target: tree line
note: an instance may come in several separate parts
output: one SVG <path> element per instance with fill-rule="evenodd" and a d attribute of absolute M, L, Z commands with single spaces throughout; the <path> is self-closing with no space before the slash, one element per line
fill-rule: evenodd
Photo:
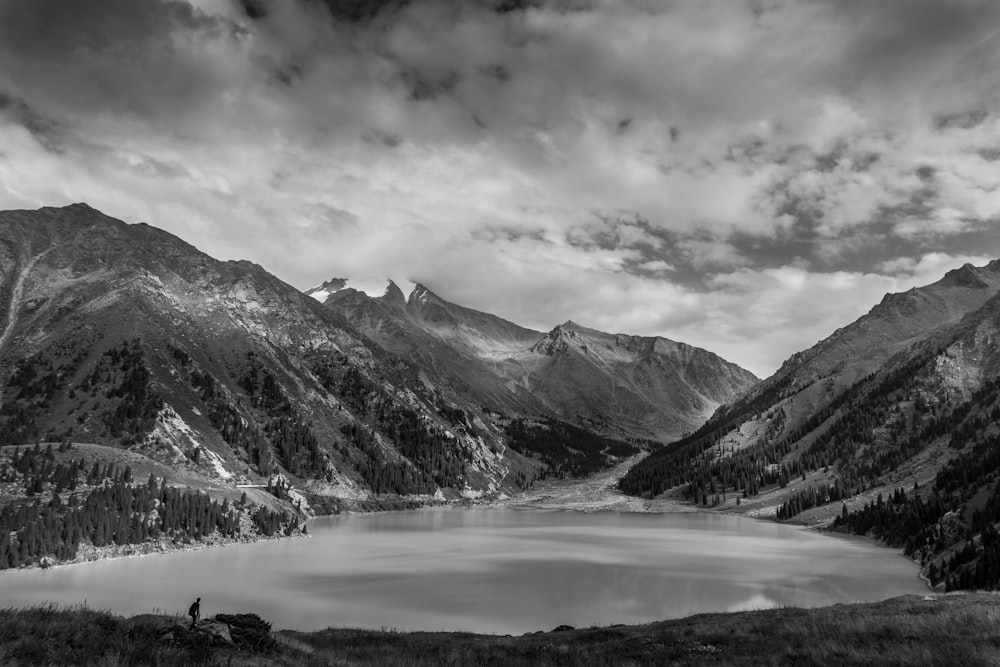
<path fill-rule="evenodd" d="M 145 543 L 166 539 L 174 543 L 197 541 L 213 534 L 232 539 L 242 534 L 240 516 L 245 513 L 256 532 L 270 536 L 280 531 L 291 532 L 297 528 L 296 517 L 266 508 L 215 500 L 196 490 L 172 486 L 151 474 L 143 484 L 134 482 L 130 468 L 95 462 L 88 473 L 82 459 L 52 467 L 49 451 L 36 447 L 17 451 L 0 471 L 9 484 L 13 473 L 17 475 L 15 481 L 35 483 L 39 478 L 45 495 L 11 502 L 0 510 L 0 569 L 37 564 L 46 556 L 61 561 L 74 560 L 82 543 L 97 547 Z M 70 482 L 63 480 L 67 470 L 74 471 Z M 60 485 L 65 490 L 55 492 Z"/>

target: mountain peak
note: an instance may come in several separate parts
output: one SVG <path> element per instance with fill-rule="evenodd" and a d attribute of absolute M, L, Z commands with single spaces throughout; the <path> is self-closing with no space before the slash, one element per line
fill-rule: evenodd
<path fill-rule="evenodd" d="M 981 289 L 989 287 L 988 283 L 984 281 L 980 274 L 980 270 L 969 263 L 967 263 L 960 267 L 947 272 L 940 282 L 945 285 L 965 287 L 976 289 Z"/>
<path fill-rule="evenodd" d="M 393 280 L 389 279 L 385 292 L 382 298 L 388 302 L 395 304 L 405 305 L 406 301 L 406 298 L 403 292 Z"/>
<path fill-rule="evenodd" d="M 408 304 L 425 304 L 432 300 L 440 301 L 440 298 L 421 283 L 416 283 L 407 300 Z"/>
<path fill-rule="evenodd" d="M 305 294 L 312 297 L 321 303 L 325 302 L 329 296 L 344 289 L 347 284 L 347 280 L 343 278 L 333 278 L 305 291 Z"/>
<path fill-rule="evenodd" d="M 56 207 L 69 211 L 77 210 L 86 211 L 95 211 L 98 209 L 95 209 L 85 202 L 76 202 L 60 207 Z"/>
<path fill-rule="evenodd" d="M 551 333 L 555 334 L 564 332 L 569 333 L 594 332 L 595 330 L 583 326 L 571 320 L 567 320 L 567 321 L 554 327 Z"/>

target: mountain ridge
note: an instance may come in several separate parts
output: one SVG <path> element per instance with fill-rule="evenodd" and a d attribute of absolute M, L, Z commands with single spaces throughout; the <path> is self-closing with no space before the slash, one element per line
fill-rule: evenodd
<path fill-rule="evenodd" d="M 949 589 L 1000 585 L 1000 571 L 988 565 L 1000 557 L 993 535 L 1000 523 L 1000 462 L 995 453 L 1000 445 L 1000 260 L 982 267 L 962 266 L 929 285 L 886 296 L 864 316 L 788 359 L 776 373 L 733 402 L 719 409 L 701 428 L 655 452 L 628 471 L 618 484 L 628 495 L 681 497 L 704 507 L 807 523 L 818 523 L 883 539 L 919 561 L 933 586 Z"/>
<path fill-rule="evenodd" d="M 611 429 L 628 437 L 653 438 L 673 437 L 696 427 L 722 403 L 738 396 L 758 380 L 754 375 L 706 350 L 664 338 L 605 333 L 568 321 L 546 332 L 525 328 L 494 315 L 450 303 L 418 282 L 407 298 L 391 280 L 384 296 L 371 298 L 361 292 L 344 290 L 325 298 L 324 304 L 356 323 L 369 336 L 388 349 L 423 360 L 435 359 L 434 365 L 442 369 L 449 367 L 448 354 L 458 354 L 461 365 L 448 371 L 454 376 L 475 375 L 473 385 L 484 389 L 495 378 L 489 393 L 494 397 L 506 393 L 505 401 L 544 410 L 562 419 L 576 420 L 590 428 Z"/>
<path fill-rule="evenodd" d="M 282 419 L 309 444 L 316 437 L 338 444 L 328 450 L 311 443 L 316 471 L 326 469 L 337 487 L 349 496 L 364 497 L 376 471 L 364 472 L 363 460 L 396 454 L 388 440 L 376 438 L 378 446 L 362 456 L 340 431 L 353 423 L 377 430 L 361 404 L 353 410 L 343 404 L 342 372 L 378 377 L 371 391 L 389 392 L 379 399 L 400 411 L 417 410 L 433 438 L 453 439 L 461 451 L 489 451 L 488 443 L 468 435 L 446 435 L 449 429 L 428 400 L 450 405 L 446 399 L 421 399 L 414 369 L 401 369 L 385 352 L 360 335 L 345 320 L 249 261 L 216 261 L 178 238 L 147 225 L 127 225 L 84 205 L 0 213 L 3 247 L 7 256 L 27 258 L 2 273 L 7 320 L 0 356 L 6 368 L 16 364 L 56 368 L 50 349 L 61 346 L 76 353 L 80 360 L 55 370 L 64 386 L 44 401 L 53 414 L 35 411 L 41 433 L 83 432 L 88 441 L 111 443 L 117 436 L 107 430 L 116 400 L 97 400 L 84 420 L 66 393 L 78 391 L 84 371 L 115 349 L 106 339 L 121 339 L 119 347 L 138 335 L 136 372 L 142 371 L 175 417 L 161 419 L 151 415 L 133 436 L 152 448 L 149 438 L 169 439 L 170 431 L 193 433 L 202 450 L 221 457 L 223 467 L 254 467 L 250 481 L 291 464 L 298 454 L 279 452 L 278 440 L 286 436 L 268 433 Z M 493 453 L 482 453 L 463 484 L 477 493 L 506 476 L 509 466 Z M 239 460 L 256 456 L 227 441 L 238 437 L 225 424 L 234 419 L 253 425 L 265 460 Z M 26 387 L 8 386 L 3 404 L 14 401 L 27 409 Z M 198 396 L 193 384 L 211 375 L 214 394 L 208 400 Z M 527 475 L 532 466 L 514 455 L 516 468 Z M 484 425 L 482 433 L 497 441 L 497 428 Z M 109 366 L 101 378 L 121 382 Z M 261 396 L 263 378 L 272 396 Z"/>
<path fill-rule="evenodd" d="M 246 486 L 249 501 L 296 515 L 395 498 L 431 502 L 510 495 L 545 475 L 584 475 L 638 454 L 641 437 L 655 432 L 640 421 L 617 423 L 612 412 L 590 419 L 587 404 L 576 401 L 572 410 L 553 410 L 555 386 L 576 378 L 547 376 L 549 394 L 539 397 L 532 368 L 551 359 L 529 349 L 546 335 L 498 317 L 449 303 L 419 283 L 408 296 L 392 281 L 383 296 L 372 299 L 341 278 L 328 280 L 304 294 L 249 260 L 218 261 L 178 237 L 144 223 L 126 224 L 83 203 L 0 213 L 0 439 L 21 448 L 36 443 L 79 443 L 143 457 L 143 466 L 172 471 L 162 484 L 186 484 L 232 502 L 240 498 L 235 485 Z M 664 359 L 670 345 L 606 335 L 603 342 L 633 356 L 646 375 L 676 372 Z M 50 480 L 10 471 L 16 503 L 38 484 L 47 498 Z M 17 455 L 0 452 L 0 469 L 10 470 Z M 604 372 L 592 364 L 577 368 L 589 379 Z M 578 335 L 605 336 L 572 324 Z M 743 389 L 722 379 L 726 392 Z M 665 387 L 687 385 L 671 379 Z"/>

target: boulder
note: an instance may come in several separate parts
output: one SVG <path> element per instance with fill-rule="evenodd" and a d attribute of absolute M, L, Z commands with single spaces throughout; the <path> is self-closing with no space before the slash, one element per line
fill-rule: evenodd
<path fill-rule="evenodd" d="M 197 623 L 195 628 L 194 633 L 208 637 L 214 644 L 220 644 L 233 645 L 233 641 L 229 625 L 223 622 L 212 619 L 206 619 Z"/>

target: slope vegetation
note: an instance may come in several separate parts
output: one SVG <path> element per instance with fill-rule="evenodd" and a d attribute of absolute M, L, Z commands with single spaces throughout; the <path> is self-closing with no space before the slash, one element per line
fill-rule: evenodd
<path fill-rule="evenodd" d="M 412 633 L 333 628 L 319 632 L 271 631 L 269 623 L 252 613 L 220 614 L 201 622 L 193 633 L 179 617 L 148 615 L 125 618 L 87 609 L 61 611 L 50 608 L 0 611 L 0 659 L 10 665 L 141 664 L 174 665 L 406 665 L 410 666 L 469 665 L 796 665 L 993 665 L 1000 636 L 994 620 L 1000 611 L 1000 602 L 995 595 L 981 593 L 919 597 L 909 596 L 880 602 L 809 609 L 780 609 L 722 614 L 707 614 L 638 626 L 617 626 L 582 629 L 565 628 L 515 637 L 458 633 Z"/>
<path fill-rule="evenodd" d="M 779 372 L 741 400 L 718 411 L 699 431 L 656 452 L 632 469 L 619 483 L 625 492 L 637 495 L 675 494 L 705 506 L 732 508 L 733 502 L 759 507 L 754 498 L 770 495 L 769 516 L 810 522 L 811 517 L 839 518 L 836 527 L 882 538 L 920 560 L 933 583 L 951 588 L 1000 585 L 1000 561 L 994 539 L 996 522 L 1000 522 L 1000 503 L 993 499 L 1000 470 L 993 454 L 1000 437 L 1000 294 L 1000 261 L 981 268 L 965 266 L 931 286 L 887 297 L 866 316 L 807 351 L 793 356 Z"/>
<path fill-rule="evenodd" d="M 11 548 L 20 554 L 29 524 L 42 522 L 42 503 L 71 502 L 70 480 L 80 484 L 84 470 L 60 475 L 61 486 L 52 476 L 21 472 L 23 449 L 38 443 L 103 445 L 122 454 L 139 454 L 164 468 L 157 485 L 185 484 L 207 491 L 221 502 L 239 486 L 265 491 L 276 509 L 292 515 L 310 513 L 310 497 L 327 510 L 386 497 L 453 498 L 512 492 L 529 484 L 545 466 L 502 445 L 504 424 L 453 390 L 423 383 L 419 368 L 373 344 L 340 316 L 249 262 L 219 262 L 169 234 L 145 225 L 128 225 L 81 204 L 61 208 L 0 212 L 0 445 L 0 469 L 10 480 L 3 497 L 31 510 L 19 513 Z M 122 521 L 149 519 L 146 509 Z M 271 503 L 250 493 L 252 502 Z M 82 542 L 97 544 L 90 534 Z"/>

